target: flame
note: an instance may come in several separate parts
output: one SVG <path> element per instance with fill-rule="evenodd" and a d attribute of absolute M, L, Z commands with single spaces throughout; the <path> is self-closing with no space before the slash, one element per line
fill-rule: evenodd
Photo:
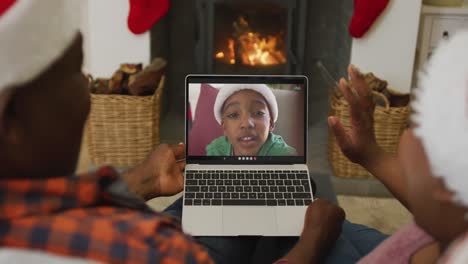
<path fill-rule="evenodd" d="M 271 65 L 284 64 L 286 61 L 286 57 L 283 51 L 278 46 L 280 36 L 267 35 L 266 37 L 257 32 L 252 31 L 247 22 L 243 17 L 239 17 L 238 19 L 234 24 L 234 28 L 241 33 L 237 34 L 237 38 L 228 38 L 227 49 L 220 51 L 215 54 L 216 59 L 220 60 L 226 63 L 232 64 L 236 64 L 236 59 L 240 59 L 240 63 L 253 66 L 262 65 Z"/>
<path fill-rule="evenodd" d="M 232 39 L 228 39 L 229 56 L 230 57 L 229 62 L 230 64 L 234 64 L 236 63 L 235 58 L 234 44 L 234 40 Z"/>

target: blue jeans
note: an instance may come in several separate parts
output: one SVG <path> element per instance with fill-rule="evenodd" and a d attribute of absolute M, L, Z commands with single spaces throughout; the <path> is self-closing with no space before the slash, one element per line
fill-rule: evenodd
<path fill-rule="evenodd" d="M 215 262 L 220 264 L 241 263 L 271 263 L 287 254 L 297 241 L 297 238 L 283 237 L 196 237 L 196 240 L 206 248 L 209 254 Z M 323 263 L 331 264 L 354 263 L 370 252 L 388 236 L 374 229 L 369 228 L 365 226 L 351 223 L 345 219 L 342 228 L 342 233 L 329 253 Z M 181 220 L 182 215 L 182 197 L 166 208 L 164 213 L 168 214 Z M 259 246 L 261 243 L 269 245 L 271 249 L 265 250 Z M 258 247 L 259 252 L 255 252 Z"/>
<path fill-rule="evenodd" d="M 349 221 L 345 220 L 342 227 L 342 232 L 335 244 L 328 254 L 324 262 L 328 264 L 343 263 L 355 263 L 368 254 L 384 240 L 389 237 L 388 236 L 374 229 L 362 225 L 350 223 Z"/>

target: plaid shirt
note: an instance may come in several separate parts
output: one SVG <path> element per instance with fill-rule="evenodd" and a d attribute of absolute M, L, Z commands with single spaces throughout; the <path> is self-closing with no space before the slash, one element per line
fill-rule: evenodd
<path fill-rule="evenodd" d="M 81 257 L 108 263 L 212 263 L 207 252 L 190 237 L 182 233 L 179 223 L 171 218 L 155 212 L 148 208 L 144 202 L 122 191 L 122 186 L 126 186 L 115 171 L 105 166 L 96 173 L 79 176 L 41 179 L 0 180 L 0 246 L 35 249 L 42 250 L 57 254 Z"/>

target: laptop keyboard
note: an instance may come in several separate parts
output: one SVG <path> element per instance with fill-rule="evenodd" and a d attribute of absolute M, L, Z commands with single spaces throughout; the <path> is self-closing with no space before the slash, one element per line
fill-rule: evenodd
<path fill-rule="evenodd" d="M 222 206 L 236 205 L 269 206 L 300 206 L 309 205 L 312 201 L 309 177 L 307 171 L 271 170 L 221 170 L 217 171 L 187 171 L 186 174 L 184 205 L 189 206 Z"/>

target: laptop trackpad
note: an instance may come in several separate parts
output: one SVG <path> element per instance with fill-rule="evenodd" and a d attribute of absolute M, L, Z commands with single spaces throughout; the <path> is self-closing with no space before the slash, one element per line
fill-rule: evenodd
<path fill-rule="evenodd" d="M 258 206 L 223 206 L 223 234 L 227 236 L 250 235 L 275 235 L 277 231 L 276 215 L 276 211 L 274 207 Z"/>

